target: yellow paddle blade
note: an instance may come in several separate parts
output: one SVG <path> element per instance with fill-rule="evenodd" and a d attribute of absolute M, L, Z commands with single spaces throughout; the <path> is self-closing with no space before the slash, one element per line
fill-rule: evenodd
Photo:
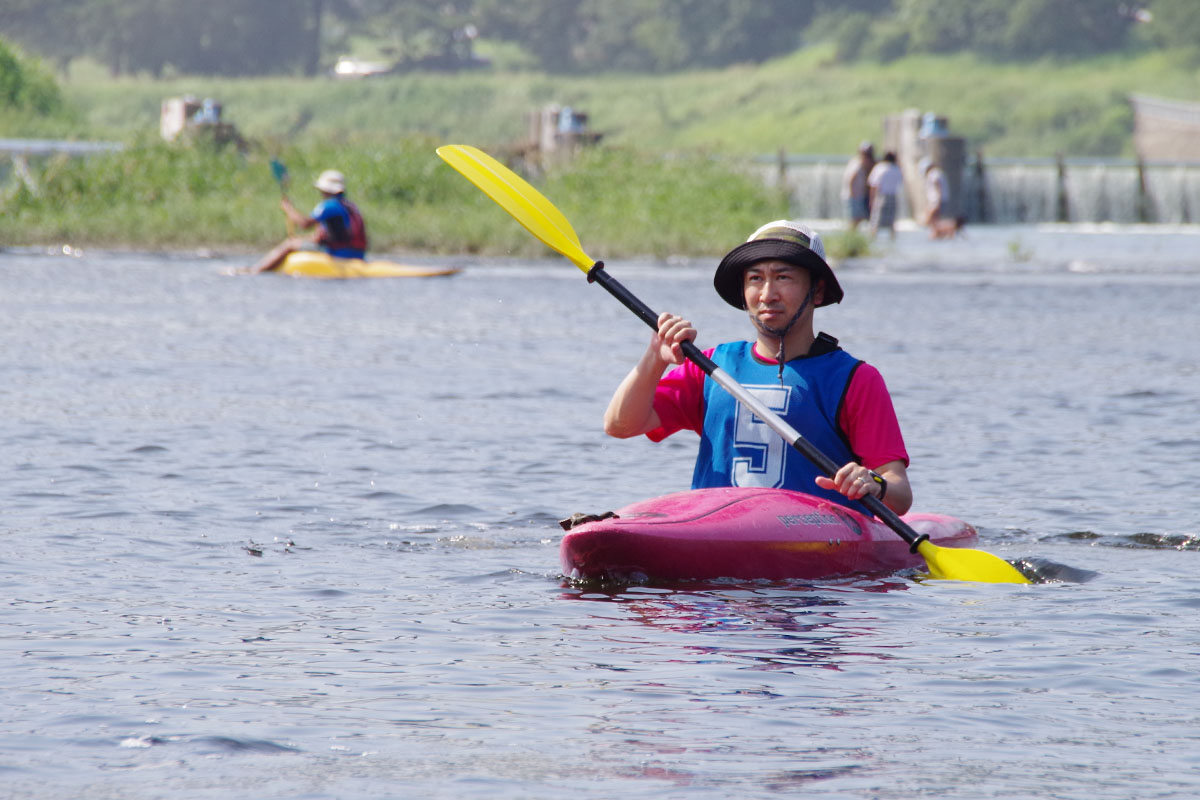
<path fill-rule="evenodd" d="M 918 547 L 918 551 L 924 558 L 930 573 L 934 578 L 989 583 L 1014 583 L 1027 584 L 1032 582 L 1009 563 L 991 554 L 981 551 L 969 549 L 940 547 L 924 540 Z"/>
<path fill-rule="evenodd" d="M 489 196 L 538 239 L 567 258 L 586 273 L 595 263 L 583 250 L 579 239 L 568 220 L 554 205 L 537 190 L 520 177 L 486 153 L 470 145 L 445 145 L 435 150 L 440 157 Z"/>

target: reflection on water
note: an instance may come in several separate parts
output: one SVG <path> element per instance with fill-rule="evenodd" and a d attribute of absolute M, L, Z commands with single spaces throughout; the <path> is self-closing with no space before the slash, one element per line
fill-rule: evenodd
<path fill-rule="evenodd" d="M 958 241 L 933 243 L 908 230 L 870 259 L 837 265 L 848 300 L 824 312 L 820 325 L 885 374 L 909 444 L 918 509 L 960 516 L 980 529 L 980 548 L 1004 558 L 1097 571 L 1093 581 L 1024 586 L 923 581 L 910 574 L 835 582 L 583 588 L 564 585 L 557 554 L 558 520 L 575 510 L 607 510 L 687 485 L 696 443 L 606 440 L 598 423 L 610 392 L 645 346 L 645 327 L 566 264 L 472 264 L 452 280 L 362 283 L 220 276 L 235 261 L 105 253 L 70 258 L 0 252 L 0 441 L 7 465 L 0 487 L 4 521 L 0 760 L 6 796 L 44 800 L 99 797 L 273 798 L 496 797 L 850 797 L 1192 797 L 1200 790 L 1190 755 L 1197 725 L 1196 518 L 1184 492 L 1200 481 L 1196 230 L 975 229 Z M 656 309 L 687 312 L 707 344 L 744 335 L 747 323 L 712 294 L 708 262 L 679 266 L 612 264 L 612 273 Z"/>
<path fill-rule="evenodd" d="M 748 662 L 754 671 L 806 667 L 839 670 L 841 661 L 860 657 L 884 658 L 888 655 L 852 649 L 858 638 L 870 636 L 873 621 L 859 617 L 837 593 L 903 591 L 911 585 L 907 580 L 895 579 L 845 581 L 844 588 L 827 586 L 815 591 L 811 584 L 764 583 L 762 589 L 750 589 L 744 584 L 691 582 L 676 586 L 634 587 L 612 592 L 581 591 L 563 593 L 563 598 L 621 604 L 622 619 L 674 633 L 753 633 L 754 647 L 720 646 L 692 646 L 684 648 L 691 653 L 716 656 L 725 661 Z M 868 644 L 870 639 L 857 641 L 860 647 Z"/>

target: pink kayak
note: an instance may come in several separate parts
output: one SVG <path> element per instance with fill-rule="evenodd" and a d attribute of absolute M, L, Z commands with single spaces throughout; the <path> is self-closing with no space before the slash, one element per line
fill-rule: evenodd
<path fill-rule="evenodd" d="M 873 517 L 804 493 L 782 490 L 747 488 L 717 488 L 681 492 L 638 502 L 616 511 L 616 516 L 577 524 L 564 535 L 560 549 L 563 573 L 572 579 L 621 581 L 731 578 L 744 579 L 817 579 L 857 574 L 883 574 L 924 565 L 921 555 L 909 553 L 909 545 L 887 526 Z M 976 543 L 977 531 L 966 522 L 941 514 L 911 513 L 901 519 L 938 546 L 967 547 Z"/>

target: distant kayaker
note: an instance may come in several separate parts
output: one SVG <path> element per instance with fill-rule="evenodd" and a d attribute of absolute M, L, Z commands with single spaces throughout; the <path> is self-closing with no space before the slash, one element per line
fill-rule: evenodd
<path fill-rule="evenodd" d="M 898 514 L 906 513 L 913 499 L 906 471 L 909 460 L 889 392 L 879 371 L 842 350 L 833 336 L 814 333 L 814 308 L 840 302 L 844 293 L 826 260 L 820 236 L 808 227 L 785 219 L 765 224 L 721 260 L 714 277 L 715 290 L 729 305 L 748 311 L 756 339 L 723 344 L 705 353 L 841 467 L 831 480 L 682 355 L 681 344 L 698 334 L 690 322 L 670 313 L 661 314 L 646 351 L 615 392 L 604 417 L 605 432 L 620 439 L 643 435 L 657 442 L 684 428 L 701 434 L 692 487 L 745 486 L 784 488 L 819 495 L 852 507 L 864 494 L 874 494 Z"/>
<path fill-rule="evenodd" d="M 367 238 L 364 219 L 356 206 L 345 197 L 345 176 L 338 170 L 324 170 L 313 185 L 324 195 L 309 217 L 299 212 L 285 194 L 281 199 L 280 206 L 291 224 L 303 230 L 318 228 L 312 236 L 291 236 L 267 254 L 252 268 L 252 272 L 270 271 L 279 267 L 288 254 L 314 244 L 335 257 L 357 259 L 364 259 L 367 247 Z"/>

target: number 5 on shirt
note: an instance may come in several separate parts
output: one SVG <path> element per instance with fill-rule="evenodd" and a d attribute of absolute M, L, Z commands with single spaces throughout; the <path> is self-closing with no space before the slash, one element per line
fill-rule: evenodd
<path fill-rule="evenodd" d="M 740 487 L 781 488 L 783 484 L 784 463 L 789 447 L 765 422 L 739 401 L 735 426 L 735 443 L 739 456 L 733 459 L 733 485 Z M 746 385 L 745 388 L 771 410 L 783 416 L 787 414 L 791 390 L 778 386 Z"/>

